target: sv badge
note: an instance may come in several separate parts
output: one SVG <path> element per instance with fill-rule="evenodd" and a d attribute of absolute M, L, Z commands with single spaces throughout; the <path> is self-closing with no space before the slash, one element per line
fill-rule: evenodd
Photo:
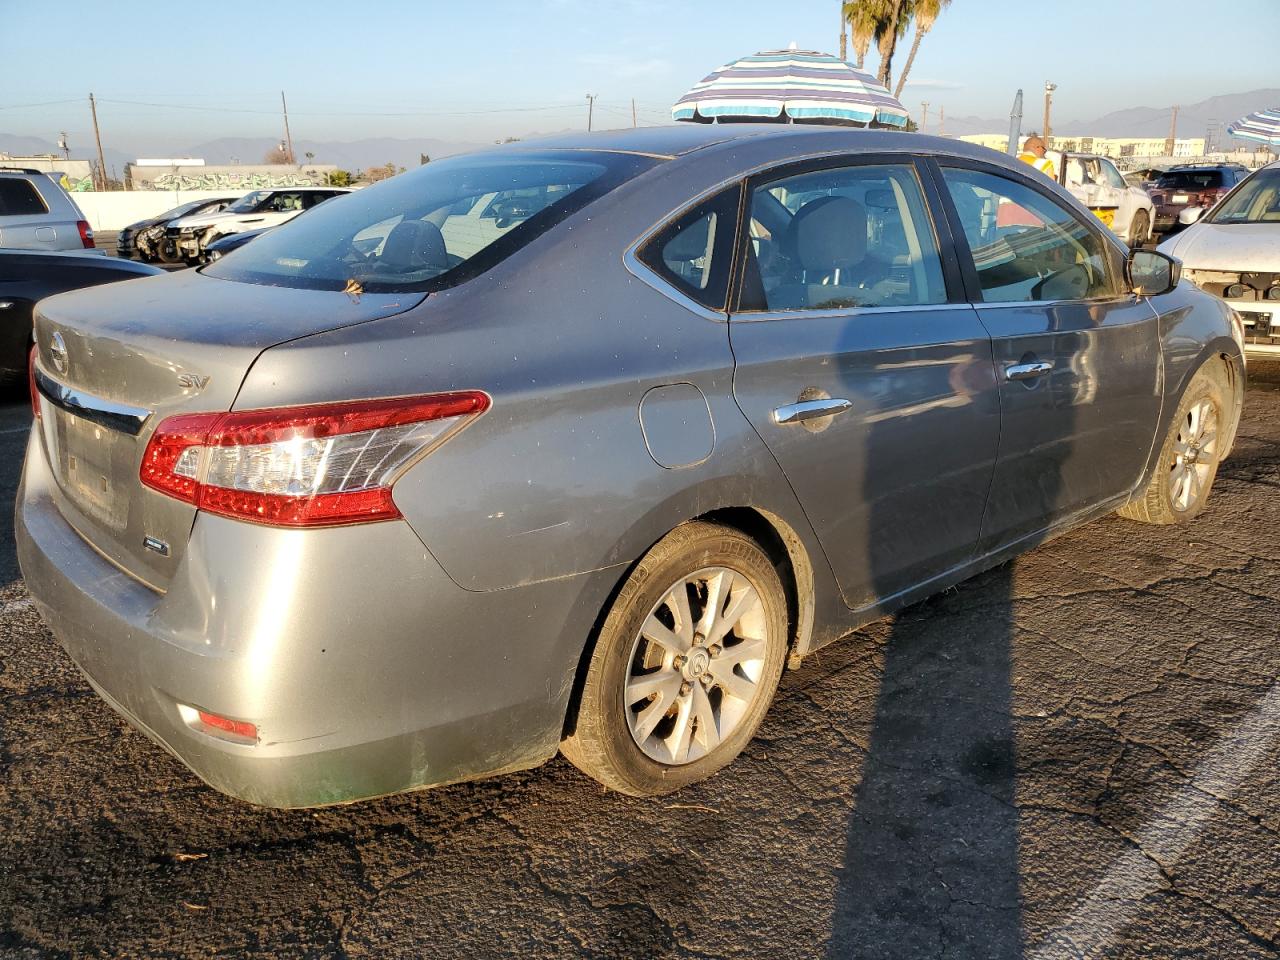
<path fill-rule="evenodd" d="M 210 380 L 210 376 L 204 376 L 185 373 L 178 376 L 178 385 L 184 389 L 191 390 L 201 390 L 205 388 Z"/>

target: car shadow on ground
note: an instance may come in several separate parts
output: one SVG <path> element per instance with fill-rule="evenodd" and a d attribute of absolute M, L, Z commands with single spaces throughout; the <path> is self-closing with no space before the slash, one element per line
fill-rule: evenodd
<path fill-rule="evenodd" d="M 1011 564 L 982 578 L 982 592 L 966 591 L 964 606 L 947 597 L 904 610 L 890 625 L 868 752 L 848 823 L 844 866 L 838 877 L 828 954 L 829 958 L 929 956 L 945 948 L 957 955 L 1003 960 L 1022 956 L 1019 899 L 1018 814 L 1014 805 L 1015 763 L 1011 676 Z M 974 930 L 982 930 L 982 942 L 970 942 Z"/>

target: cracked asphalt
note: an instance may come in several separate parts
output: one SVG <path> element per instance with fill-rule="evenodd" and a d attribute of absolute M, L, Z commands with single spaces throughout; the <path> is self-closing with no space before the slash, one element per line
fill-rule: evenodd
<path fill-rule="evenodd" d="M 295 812 L 262 811 L 218 795 L 111 713 L 83 681 L 29 605 L 13 554 L 11 511 L 28 411 L 19 400 L 0 406 L 0 957 L 520 957 L 1255 958 L 1280 956 L 1280 369 L 1255 365 L 1236 454 L 1221 470 L 1209 512 L 1187 527 L 1146 527 L 1111 517 L 1066 535 L 1003 567 L 846 638 L 787 675 L 759 737 L 733 766 L 706 783 L 654 802 L 604 792 L 560 759 L 536 771 L 340 808 Z"/>

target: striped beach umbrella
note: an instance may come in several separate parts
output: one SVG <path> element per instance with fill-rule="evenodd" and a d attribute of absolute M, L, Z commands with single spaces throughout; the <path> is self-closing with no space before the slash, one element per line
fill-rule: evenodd
<path fill-rule="evenodd" d="M 1232 137 L 1262 143 L 1273 147 L 1280 146 L 1280 107 L 1253 113 L 1227 126 L 1227 134 Z"/>
<path fill-rule="evenodd" d="M 908 112 L 874 77 L 829 54 L 790 49 L 761 52 L 718 68 L 678 100 L 671 111 L 674 120 L 699 121 L 734 120 L 830 122 L 901 128 L 907 126 Z"/>

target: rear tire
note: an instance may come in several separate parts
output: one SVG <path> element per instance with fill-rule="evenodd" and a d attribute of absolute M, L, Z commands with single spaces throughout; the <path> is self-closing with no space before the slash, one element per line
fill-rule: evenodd
<path fill-rule="evenodd" d="M 560 750 L 576 767 L 608 788 L 634 796 L 659 796 L 710 776 L 731 762 L 753 737 L 774 695 L 788 647 L 787 605 L 782 583 L 768 556 L 754 541 L 736 529 L 704 521 L 679 526 L 650 550 L 631 573 L 609 611 L 590 659 L 572 732 L 563 742 Z"/>
<path fill-rule="evenodd" d="M 1223 377 L 1213 368 L 1201 368 L 1186 390 L 1164 440 L 1154 474 L 1142 496 L 1121 508 L 1117 513 L 1129 519 L 1152 524 L 1170 524 L 1187 522 L 1202 512 L 1206 505 L 1225 446 L 1234 432 L 1230 419 L 1233 409 L 1228 400 L 1230 392 Z"/>

